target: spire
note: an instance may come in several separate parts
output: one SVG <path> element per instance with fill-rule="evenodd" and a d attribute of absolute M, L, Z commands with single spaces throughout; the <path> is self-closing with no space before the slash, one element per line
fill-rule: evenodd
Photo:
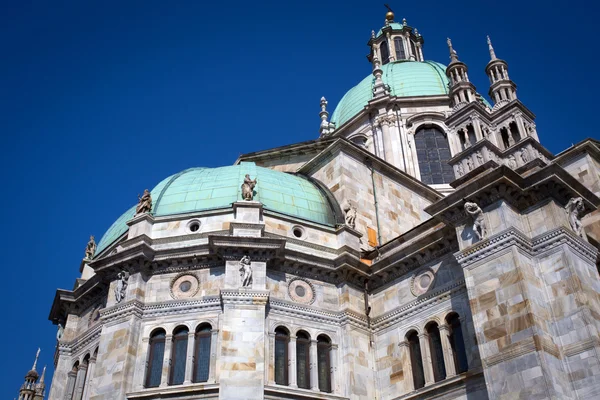
<path fill-rule="evenodd" d="M 451 63 L 458 62 L 458 57 L 457 53 L 453 48 L 452 43 L 450 38 L 447 38 L 447 43 L 449 48 Z"/>
<path fill-rule="evenodd" d="M 326 108 L 328 103 L 325 97 L 321 97 L 320 104 L 321 110 L 319 114 L 321 119 L 320 129 L 319 129 L 321 137 L 325 136 L 334 131 L 334 125 L 328 121 L 329 113 Z"/>
<path fill-rule="evenodd" d="M 491 59 L 492 61 L 497 59 L 494 49 L 492 45 L 491 40 L 488 34 L 487 38 L 487 42 Z"/>
<path fill-rule="evenodd" d="M 32 371 L 36 371 L 36 367 L 38 359 L 41 349 L 39 347 L 36 354 L 35 360 L 32 367 Z"/>
<path fill-rule="evenodd" d="M 44 366 L 43 369 L 41 377 L 39 382 L 40 386 L 42 384 L 44 384 L 45 378 L 46 366 Z"/>

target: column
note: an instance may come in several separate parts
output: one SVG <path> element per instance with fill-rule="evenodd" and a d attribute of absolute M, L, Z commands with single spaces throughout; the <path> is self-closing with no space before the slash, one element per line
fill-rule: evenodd
<path fill-rule="evenodd" d="M 75 388 L 73 398 L 73 400 L 81 400 L 82 398 L 87 371 L 88 366 L 87 363 L 82 363 L 79 367 L 77 372 L 75 384 Z"/>
<path fill-rule="evenodd" d="M 413 378 L 409 344 L 406 340 L 399 343 L 400 353 L 400 357 L 402 361 L 402 366 L 404 374 L 404 383 L 405 393 L 408 393 L 414 390 L 414 382 Z"/>
<path fill-rule="evenodd" d="M 167 334 L 165 340 L 165 347 L 164 354 L 162 371 L 160 387 L 166 387 L 168 384 L 169 375 L 171 360 L 172 336 L 171 334 Z"/>
<path fill-rule="evenodd" d="M 137 357 L 135 364 L 134 374 L 133 381 L 134 382 L 133 386 L 136 391 L 144 388 L 146 380 L 146 376 L 148 367 L 148 363 L 149 351 L 148 353 L 149 345 L 149 337 L 143 337 L 142 340 L 143 357 L 141 356 Z"/>
<path fill-rule="evenodd" d="M 432 365 L 432 361 L 429 342 L 429 336 L 425 333 L 418 334 L 420 346 L 424 372 L 425 378 L 425 386 L 431 385 L 434 381 L 433 369 Z"/>
<path fill-rule="evenodd" d="M 521 139 L 527 137 L 527 132 L 526 132 L 522 116 L 522 114 L 518 113 L 515 116 L 515 120 L 516 120 L 519 131 L 519 132 Z"/>
<path fill-rule="evenodd" d="M 446 370 L 446 377 L 448 378 L 456 375 L 456 369 L 454 360 L 454 356 L 452 348 L 450 341 L 450 330 L 447 324 L 439 325 L 439 329 L 443 352 L 445 368 Z"/>
<path fill-rule="evenodd" d="M 73 395 L 75 387 L 75 383 L 77 376 L 77 372 L 72 370 L 72 371 L 68 372 L 67 377 L 67 382 L 64 399 L 67 400 L 71 400 L 73 397 Z"/>
<path fill-rule="evenodd" d="M 483 135 L 481 125 L 479 118 L 472 118 L 473 125 L 477 141 L 481 140 L 483 139 Z"/>
<path fill-rule="evenodd" d="M 389 122 L 386 115 L 383 115 L 378 118 L 378 121 L 381 127 L 382 132 L 382 136 L 384 147 L 384 158 L 388 163 L 393 164 L 393 152 L 390 134 L 389 129 Z"/>
<path fill-rule="evenodd" d="M 288 358 L 289 356 L 288 365 L 288 370 L 289 386 L 292 388 L 297 388 L 297 372 L 296 349 L 296 336 L 290 336 L 290 340 L 288 346 Z"/>
<path fill-rule="evenodd" d="M 418 61 L 423 61 L 424 59 L 423 53 L 422 51 L 422 47 L 420 43 L 418 43 L 417 46 L 420 57 L 420 60 Z"/>
<path fill-rule="evenodd" d="M 184 384 L 188 384 L 192 383 L 192 379 L 194 363 L 195 338 L 195 332 L 188 332 L 188 339 L 186 359 L 185 376 L 184 380 Z"/>
<path fill-rule="evenodd" d="M 219 330 L 214 328 L 211 332 L 211 344 L 210 357 L 209 376 L 208 381 L 214 383 L 216 382 L 216 371 L 217 349 L 218 334 Z"/>
<path fill-rule="evenodd" d="M 335 394 L 339 393 L 339 388 L 337 376 L 337 367 L 338 359 L 337 361 L 338 345 L 336 344 L 332 344 L 330 352 L 330 364 L 331 374 L 330 378 L 331 384 L 331 391 Z"/>
<path fill-rule="evenodd" d="M 96 362 L 96 358 L 95 356 L 90 358 L 86 378 L 84 385 L 84 389 L 82 399 L 84 400 L 88 400 L 90 396 L 90 387 L 92 383 L 93 376 Z"/>
<path fill-rule="evenodd" d="M 391 39 L 391 36 L 389 32 L 386 35 L 388 45 L 389 57 L 389 62 L 391 62 L 395 61 L 395 57 L 396 53 L 395 52 L 395 45 Z"/>
<path fill-rule="evenodd" d="M 319 391 L 318 378 L 317 345 L 317 340 L 311 340 L 310 353 L 310 380 L 312 390 Z"/>
<path fill-rule="evenodd" d="M 269 362 L 269 366 L 267 374 L 267 385 L 275 385 L 275 370 L 274 372 L 275 366 L 275 332 L 268 332 L 268 344 L 265 356 L 268 357 Z"/>

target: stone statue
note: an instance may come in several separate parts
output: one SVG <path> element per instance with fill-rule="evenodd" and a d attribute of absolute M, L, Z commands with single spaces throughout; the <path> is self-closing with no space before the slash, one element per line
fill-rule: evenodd
<path fill-rule="evenodd" d="M 135 216 L 146 213 L 150 213 L 152 209 L 152 198 L 150 193 L 148 189 L 144 189 L 144 194 L 140 197 L 138 193 L 138 198 L 139 202 L 137 208 L 136 206 L 136 211 Z"/>
<path fill-rule="evenodd" d="M 64 328 L 62 324 L 60 323 L 58 323 L 58 327 L 56 335 L 56 339 L 59 340 L 61 339 L 64 333 Z"/>
<path fill-rule="evenodd" d="M 249 174 L 245 174 L 244 182 L 241 186 L 242 190 L 242 197 L 244 200 L 251 201 L 253 200 L 253 191 L 257 183 L 257 179 L 251 180 Z"/>
<path fill-rule="evenodd" d="M 584 207 L 583 200 L 580 196 L 576 198 L 571 198 L 565 207 L 569 222 L 572 229 L 578 236 L 584 238 L 583 226 L 581 220 L 580 213 L 584 212 Z"/>
<path fill-rule="evenodd" d="M 487 234 L 487 230 L 483 213 L 482 209 L 474 202 L 465 202 L 464 207 L 465 212 L 472 218 L 473 222 L 473 229 L 477 234 L 480 240 L 486 238 Z"/>
<path fill-rule="evenodd" d="M 122 271 L 117 274 L 117 280 L 118 278 L 117 284 L 115 288 L 115 298 L 117 303 L 119 303 L 125 298 L 126 290 L 128 283 L 129 273 L 126 271 Z"/>
<path fill-rule="evenodd" d="M 477 151 L 476 155 L 478 164 L 481 165 L 485 164 L 484 163 L 484 159 L 482 154 L 481 151 Z"/>
<path fill-rule="evenodd" d="M 91 260 L 93 257 L 95 253 L 97 247 L 95 242 L 95 238 L 92 234 L 90 237 L 89 243 L 88 241 L 85 251 L 85 255 L 84 259 L 87 260 Z"/>
<path fill-rule="evenodd" d="M 522 148 L 521 151 L 520 155 L 522 160 L 524 164 L 528 162 L 529 160 L 529 154 L 526 148 Z"/>
<path fill-rule="evenodd" d="M 357 215 L 357 208 L 351 205 L 349 201 L 344 201 L 343 206 L 342 204 L 342 209 L 345 215 L 345 224 L 350 227 L 354 229 L 355 227 L 355 222 Z"/>
<path fill-rule="evenodd" d="M 467 168 L 468 172 L 469 171 L 473 170 L 473 162 L 469 156 L 466 160 Z"/>
<path fill-rule="evenodd" d="M 457 164 L 457 172 L 459 176 L 459 177 L 463 175 L 464 175 L 464 169 L 462 165 L 462 164 L 458 163 L 460 164 Z"/>
<path fill-rule="evenodd" d="M 240 270 L 239 268 L 242 283 L 242 287 L 247 287 L 251 286 L 252 282 L 252 270 L 250 257 L 246 255 L 240 260 Z"/>
<path fill-rule="evenodd" d="M 516 169 L 518 165 L 515 157 L 512 153 L 508 158 L 508 166 L 513 169 Z"/>

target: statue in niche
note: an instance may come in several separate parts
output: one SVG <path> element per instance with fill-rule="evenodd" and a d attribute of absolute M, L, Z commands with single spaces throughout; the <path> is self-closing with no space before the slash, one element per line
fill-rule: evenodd
<path fill-rule="evenodd" d="M 355 227 L 355 223 L 357 215 L 357 209 L 356 207 L 351 205 L 349 201 L 344 201 L 343 206 L 342 204 L 342 209 L 345 215 L 345 225 L 346 225 L 354 229 Z"/>
<path fill-rule="evenodd" d="M 457 164 L 457 173 L 459 176 L 459 177 L 463 175 L 464 175 L 464 169 L 462 165 L 462 164 L 458 163 L 460 164 Z"/>
<path fill-rule="evenodd" d="M 240 272 L 242 287 L 246 288 L 251 286 L 252 282 L 252 270 L 250 257 L 246 255 L 239 262 L 240 266 L 239 270 Z"/>
<path fill-rule="evenodd" d="M 569 222 L 572 229 L 578 236 L 584 238 L 583 226 L 581 220 L 580 214 L 584 211 L 584 207 L 583 200 L 580 196 L 576 198 L 571 198 L 565 207 Z"/>
<path fill-rule="evenodd" d="M 242 197 L 244 200 L 251 201 L 253 200 L 253 192 L 255 187 L 257 183 L 257 179 L 251 180 L 250 175 L 246 174 L 244 179 L 244 183 L 241 185 L 242 193 Z"/>
<path fill-rule="evenodd" d="M 469 156 L 466 160 L 467 168 L 468 171 L 472 171 L 473 169 L 473 162 Z"/>
<path fill-rule="evenodd" d="M 150 193 L 148 189 L 145 189 L 143 194 L 141 197 L 138 193 L 138 198 L 139 202 L 136 208 L 136 211 L 135 216 L 146 213 L 150 213 L 152 209 L 152 198 Z"/>
<path fill-rule="evenodd" d="M 476 156 L 478 165 L 483 165 L 484 163 L 484 159 L 482 154 L 481 151 L 477 151 Z"/>
<path fill-rule="evenodd" d="M 473 230 L 478 236 L 479 240 L 486 238 L 487 234 L 487 229 L 482 209 L 474 202 L 465 202 L 464 207 L 465 212 L 470 216 L 473 222 Z"/>
<path fill-rule="evenodd" d="M 508 158 L 508 167 L 510 167 L 512 169 L 516 169 L 518 165 L 515 157 L 512 153 Z"/>
<path fill-rule="evenodd" d="M 56 339 L 59 340 L 61 339 L 64 333 L 64 326 L 59 321 L 58 326 L 58 327 L 56 335 Z"/>
<path fill-rule="evenodd" d="M 522 148 L 521 151 L 520 156 L 524 164 L 528 162 L 529 160 L 529 154 L 526 148 Z"/>
<path fill-rule="evenodd" d="M 119 303 L 125 298 L 126 290 L 128 283 L 129 273 L 126 271 L 122 271 L 117 274 L 117 284 L 115 288 L 115 299 L 117 303 Z"/>
<path fill-rule="evenodd" d="M 91 260 L 93 257 L 95 253 L 97 246 L 95 242 L 95 238 L 92 234 L 90 237 L 89 243 L 88 241 L 85 251 L 85 255 L 84 259 L 87 260 Z"/>

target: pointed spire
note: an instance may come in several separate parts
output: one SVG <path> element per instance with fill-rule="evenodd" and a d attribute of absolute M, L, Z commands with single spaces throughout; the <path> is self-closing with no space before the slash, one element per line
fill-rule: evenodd
<path fill-rule="evenodd" d="M 46 365 L 45 367 L 44 365 L 42 373 L 39 383 L 39 384 L 43 384 L 45 380 Z"/>
<path fill-rule="evenodd" d="M 32 371 L 35 371 L 36 369 L 36 367 L 38 359 L 41 349 L 39 348 L 38 348 L 35 359 L 32 369 Z"/>
<path fill-rule="evenodd" d="M 492 61 L 497 59 L 494 49 L 492 45 L 491 40 L 488 34 L 487 38 L 487 42 L 491 59 Z"/>
<path fill-rule="evenodd" d="M 451 63 L 456 62 L 458 62 L 458 57 L 457 53 L 453 48 L 452 43 L 450 38 L 447 38 L 447 42 L 449 49 L 450 53 Z"/>

